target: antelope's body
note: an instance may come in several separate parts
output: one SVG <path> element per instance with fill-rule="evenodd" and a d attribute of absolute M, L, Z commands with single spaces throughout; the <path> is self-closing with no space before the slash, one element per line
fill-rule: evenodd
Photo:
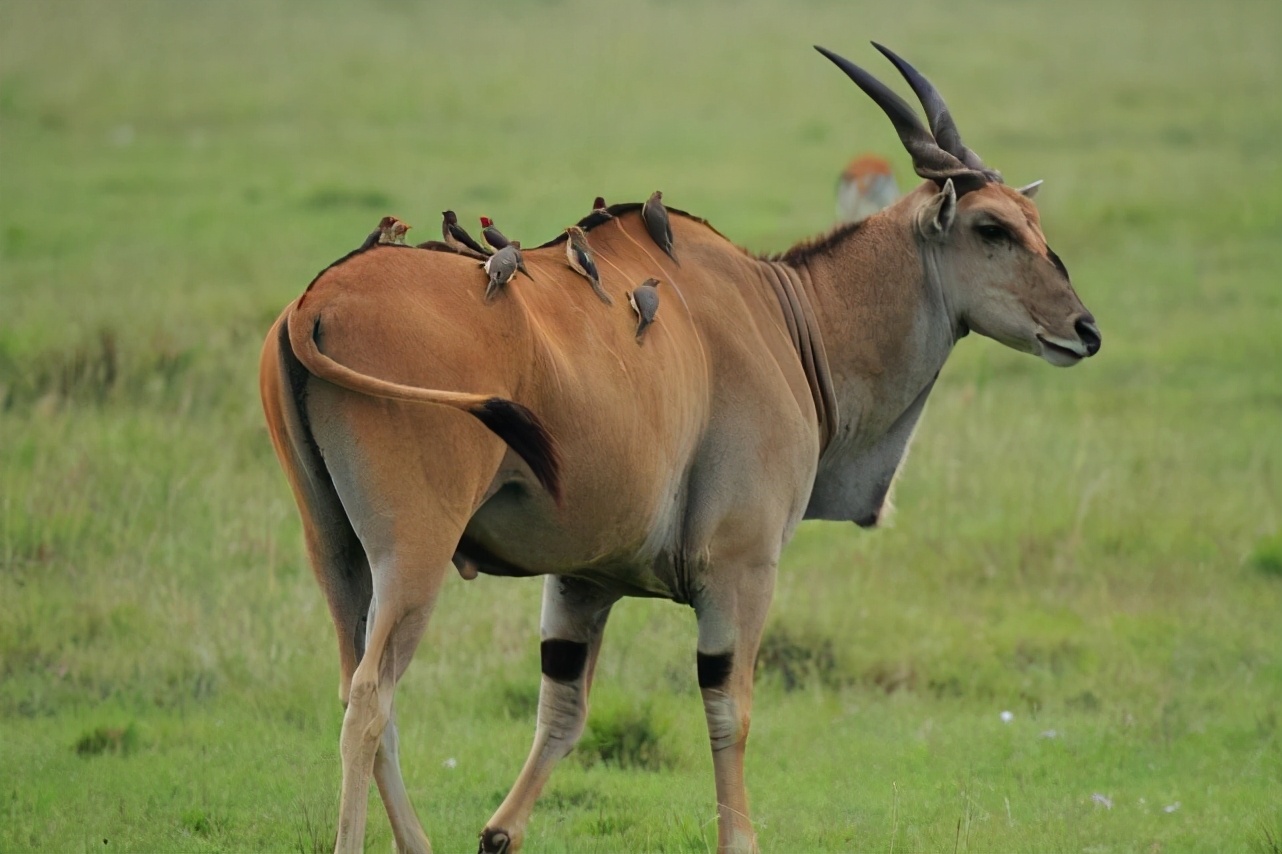
<path fill-rule="evenodd" d="M 742 774 L 755 656 L 781 550 L 803 517 L 876 523 L 931 386 L 957 338 L 972 328 L 1060 365 L 1074 362 L 1099 348 L 1098 333 L 1043 238 L 1031 200 L 960 159 L 885 212 L 768 261 L 738 249 L 700 220 L 674 212 L 670 219 L 680 266 L 653 243 L 635 204 L 584 220 L 609 307 L 568 266 L 561 241 L 523 253 L 531 278 L 518 277 L 488 306 L 483 299 L 486 280 L 475 261 L 451 253 L 376 245 L 329 268 L 281 315 L 264 346 L 260 380 L 270 432 L 300 507 L 310 556 L 336 622 L 341 666 L 343 788 L 337 849 L 361 848 L 369 777 L 377 781 L 400 849 L 425 850 L 428 845 L 401 781 L 391 695 L 411 658 L 451 561 L 495 575 L 546 575 L 541 633 L 543 678 L 535 743 L 515 786 L 481 834 L 482 851 L 517 849 L 539 790 L 582 732 L 594 665 L 611 605 L 623 595 L 660 596 L 693 606 L 698 617 L 698 670 L 715 764 L 721 849 L 755 848 Z M 662 311 L 639 347 L 626 294 L 650 276 L 658 279 Z M 940 166 L 914 150 L 918 171 Z"/>

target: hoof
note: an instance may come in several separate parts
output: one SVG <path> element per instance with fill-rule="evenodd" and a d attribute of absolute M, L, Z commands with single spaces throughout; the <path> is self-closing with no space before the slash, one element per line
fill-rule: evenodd
<path fill-rule="evenodd" d="M 511 838 L 505 830 L 487 828 L 481 833 L 478 854 L 508 854 L 511 844 Z"/>

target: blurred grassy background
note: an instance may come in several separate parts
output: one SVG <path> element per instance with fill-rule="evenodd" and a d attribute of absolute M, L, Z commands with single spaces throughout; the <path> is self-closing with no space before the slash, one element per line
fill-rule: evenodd
<path fill-rule="evenodd" d="M 829 226 L 836 173 L 860 149 L 890 153 L 907 184 L 908 162 L 880 111 L 809 47 L 821 42 L 890 79 L 892 70 L 865 43 L 874 37 L 908 56 L 940 85 L 972 146 L 1016 183 L 1046 178 L 1040 201 L 1045 229 L 1105 333 L 1102 355 L 1073 371 L 1057 371 L 986 341 L 967 339 L 943 373 L 898 493 L 898 525 L 871 535 L 838 525 L 806 525 L 787 554 L 763 656 L 748 773 L 762 845 L 771 850 L 1279 850 L 1282 804 L 1282 532 L 1282 52 L 1282 5 L 1256 2 L 907 2 L 855 9 L 844 3 L 521 4 L 16 2 L 0 2 L 0 849 L 322 850 L 331 842 L 338 787 L 336 661 L 328 618 L 303 556 L 294 506 L 270 450 L 256 396 L 256 352 L 271 318 L 321 267 L 358 243 L 383 213 L 396 213 L 430 238 L 443 208 L 494 216 L 512 236 L 543 240 L 582 214 L 593 196 L 638 201 L 655 188 L 752 250 L 776 250 Z M 711 770 L 693 670 L 693 616 L 667 603 L 627 601 L 611 620 L 587 743 L 555 776 L 532 824 L 529 851 L 704 850 L 715 841 Z M 439 851 L 466 850 L 516 774 L 533 730 L 539 581 L 452 580 L 400 696 L 403 761 L 412 796 Z M 391 836 L 376 806 L 367 841 L 386 848 Z"/>

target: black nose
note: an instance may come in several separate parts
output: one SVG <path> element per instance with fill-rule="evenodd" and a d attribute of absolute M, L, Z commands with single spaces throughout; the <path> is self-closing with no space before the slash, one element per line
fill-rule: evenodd
<path fill-rule="evenodd" d="M 1087 349 L 1088 356 L 1093 356 L 1099 351 L 1102 342 L 1100 334 L 1093 317 L 1088 314 L 1078 319 L 1073 327 Z"/>

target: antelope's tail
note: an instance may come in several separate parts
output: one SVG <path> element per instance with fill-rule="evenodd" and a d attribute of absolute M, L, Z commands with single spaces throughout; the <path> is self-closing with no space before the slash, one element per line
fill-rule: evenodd
<path fill-rule="evenodd" d="M 342 364 L 319 350 L 315 339 L 320 317 L 311 318 L 295 304 L 287 319 L 289 344 L 296 358 L 313 376 L 354 392 L 374 397 L 448 406 L 469 413 L 501 439 L 527 463 L 540 483 L 557 502 L 561 500 L 560 463 L 555 441 L 532 411 L 519 403 L 500 397 L 424 388 L 392 382 L 362 373 Z"/>

